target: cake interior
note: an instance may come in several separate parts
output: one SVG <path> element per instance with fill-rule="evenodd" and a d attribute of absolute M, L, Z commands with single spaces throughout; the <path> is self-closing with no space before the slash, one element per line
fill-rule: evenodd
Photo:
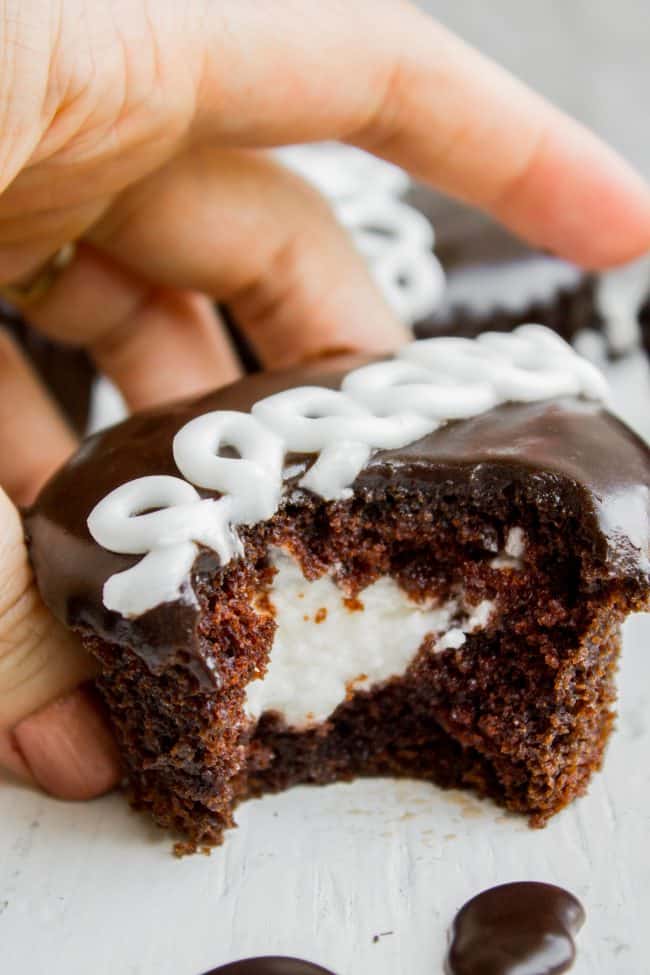
<path fill-rule="evenodd" d="M 182 646 L 164 669 L 154 674 L 135 650 L 84 631 L 86 646 L 102 660 L 101 686 L 119 739 L 134 800 L 151 811 L 160 825 L 181 831 L 192 845 L 220 843 L 238 801 L 299 783 L 327 783 L 362 775 L 406 776 L 429 780 L 443 787 L 468 787 L 528 816 L 537 827 L 584 790 L 591 772 L 598 767 L 613 720 L 614 680 L 622 617 L 648 600 L 637 581 L 610 578 L 577 521 L 541 507 L 526 487 L 512 485 L 509 495 L 488 498 L 481 508 L 440 488 L 366 492 L 344 502 L 328 503 L 304 495 L 287 501 L 272 521 L 244 530 L 245 557 L 211 573 L 196 572 L 201 653 L 213 684 L 198 680 Z"/>

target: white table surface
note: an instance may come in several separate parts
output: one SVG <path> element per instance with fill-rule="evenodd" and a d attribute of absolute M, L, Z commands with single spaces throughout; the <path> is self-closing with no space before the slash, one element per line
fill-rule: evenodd
<path fill-rule="evenodd" d="M 0 780 L 0 966 L 13 975 L 194 975 L 231 960 L 257 954 L 289 954 L 317 961 L 342 975 L 441 975 L 448 927 L 458 906 L 482 889 L 508 880 L 547 880 L 567 887 L 583 900 L 589 918 L 580 938 L 575 975 L 643 975 L 650 956 L 650 777 L 650 720 L 647 706 L 650 684 L 650 615 L 627 622 L 620 680 L 619 720 L 603 772 L 595 777 L 588 793 L 541 831 L 531 831 L 524 821 L 466 793 L 444 792 L 424 783 L 371 780 L 325 788 L 301 788 L 243 805 L 236 814 L 239 826 L 212 855 L 173 859 L 170 840 L 116 795 L 84 805 L 66 804 Z M 641 356 L 610 367 L 618 407 L 646 437 L 650 435 L 650 386 L 646 361 Z"/>

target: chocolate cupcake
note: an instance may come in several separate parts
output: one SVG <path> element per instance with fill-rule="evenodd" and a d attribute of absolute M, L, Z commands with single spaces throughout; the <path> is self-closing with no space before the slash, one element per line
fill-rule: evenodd
<path fill-rule="evenodd" d="M 414 187 L 405 195 L 406 202 L 420 210 L 431 222 L 435 231 L 435 250 L 446 274 L 446 287 L 441 302 L 429 314 L 415 321 L 414 330 L 417 337 L 455 334 L 473 337 L 486 330 L 509 331 L 521 324 L 535 322 L 548 326 L 570 342 L 584 329 L 601 330 L 603 323 L 598 304 L 598 283 L 596 277 L 563 260 L 534 249 L 478 210 L 424 187 Z"/>
<path fill-rule="evenodd" d="M 100 663 L 99 686 L 108 705 L 134 799 L 162 825 L 184 833 L 191 844 L 219 843 L 240 800 L 300 783 L 325 783 L 360 775 L 410 776 L 473 790 L 529 817 L 538 826 L 582 792 L 601 759 L 611 728 L 621 621 L 629 612 L 647 607 L 650 593 L 649 536 L 650 454 L 646 445 L 602 406 L 607 389 L 600 373 L 544 327 L 527 326 L 511 334 L 415 342 L 384 362 L 331 362 L 282 373 L 253 375 L 202 399 L 148 411 L 90 439 L 45 489 L 25 520 L 31 555 L 42 596 L 55 615 L 75 629 Z"/>

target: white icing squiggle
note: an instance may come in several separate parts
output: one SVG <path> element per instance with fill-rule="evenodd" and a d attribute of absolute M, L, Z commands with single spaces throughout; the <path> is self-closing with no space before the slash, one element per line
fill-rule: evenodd
<path fill-rule="evenodd" d="M 396 413 L 389 416 L 377 416 L 368 408 L 344 392 L 315 387 L 302 387 L 281 392 L 268 397 L 253 406 L 251 414 L 282 438 L 288 452 L 320 453 L 318 459 L 299 483 L 301 487 L 306 487 L 328 500 L 342 499 L 359 472 L 368 460 L 371 450 L 397 448 L 412 442 L 433 431 L 439 425 L 425 416 L 407 412 Z"/>
<path fill-rule="evenodd" d="M 411 324 L 432 312 L 440 304 L 445 286 L 445 276 L 439 261 L 434 254 L 434 229 L 424 215 L 399 199 L 411 183 L 408 175 L 399 168 L 357 148 L 334 142 L 283 147 L 275 152 L 278 158 L 315 186 L 330 201 L 339 220 L 350 232 L 357 247 L 366 259 L 375 278 L 390 305 L 406 323 Z"/>
<path fill-rule="evenodd" d="M 89 532 L 102 547 L 118 553 L 145 555 L 140 563 L 108 579 L 103 595 L 106 608 L 135 617 L 158 605 L 179 598 L 191 598 L 190 570 L 200 544 L 216 552 L 224 565 L 242 551 L 236 527 L 272 518 L 282 499 L 285 455 L 298 452 L 318 455 L 298 484 L 327 500 L 343 500 L 351 495 L 354 481 L 375 450 L 400 448 L 427 435 L 449 420 L 473 417 L 507 401 L 529 402 L 570 395 L 606 401 L 609 390 L 604 376 L 554 333 L 540 325 L 525 325 L 508 334 L 486 333 L 476 339 L 440 338 L 417 341 L 402 348 L 392 360 L 367 365 L 346 374 L 340 390 L 304 386 L 279 392 L 255 403 L 250 414 L 218 410 L 190 420 L 176 435 L 173 445 L 174 459 L 182 477 L 146 476 L 118 487 L 95 506 L 88 519 Z M 193 485 L 221 495 L 218 499 L 201 497 Z M 221 456 L 222 448 L 232 448 L 237 456 Z"/>
<path fill-rule="evenodd" d="M 223 561 L 228 561 L 233 552 L 233 534 L 229 523 L 227 499 L 203 500 L 195 489 L 181 478 L 160 475 L 140 478 L 120 486 L 96 505 L 88 519 L 88 528 L 94 539 L 108 550 L 126 554 L 144 554 L 145 558 L 128 570 L 112 575 L 105 584 L 103 594 L 104 605 L 126 616 L 138 616 L 157 605 L 180 598 L 198 551 L 197 542 L 217 552 Z"/>

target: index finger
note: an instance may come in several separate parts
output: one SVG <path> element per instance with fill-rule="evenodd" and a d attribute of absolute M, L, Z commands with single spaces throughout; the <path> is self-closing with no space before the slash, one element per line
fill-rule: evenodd
<path fill-rule="evenodd" d="M 538 245 L 588 267 L 603 267 L 627 261 L 650 248 L 650 189 L 620 157 L 583 128 L 408 3 L 375 0 L 358 3 L 331 2 L 312 9 L 309 17 L 301 16 L 299 6 L 287 0 L 271 5 L 237 1 L 237 5 L 210 5 L 202 29 L 206 53 L 194 125 L 194 136 L 256 146 L 334 138 L 354 143 L 405 167 L 419 178 L 480 207 Z"/>

